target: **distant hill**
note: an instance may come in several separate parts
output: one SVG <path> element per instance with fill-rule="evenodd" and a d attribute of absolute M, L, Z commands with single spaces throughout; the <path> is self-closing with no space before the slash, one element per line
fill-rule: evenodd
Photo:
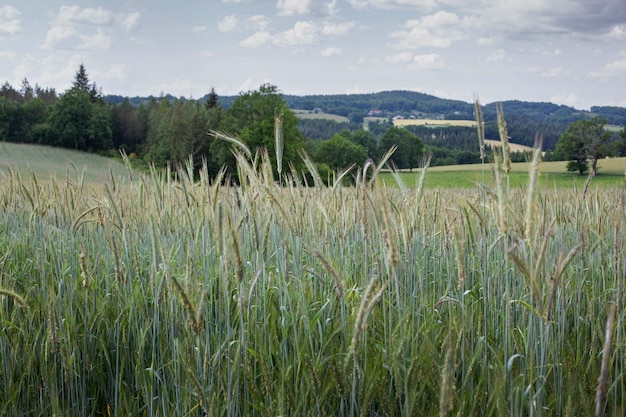
<path fill-rule="evenodd" d="M 459 100 L 447 99 L 413 91 L 395 90 L 364 94 L 302 95 L 282 95 L 289 108 L 307 110 L 320 109 L 326 113 L 348 117 L 352 112 L 364 115 L 373 110 L 380 110 L 384 116 L 399 114 L 412 114 L 427 117 L 449 119 L 473 119 L 473 104 Z M 608 119 L 610 124 L 626 126 L 626 108 L 611 106 L 593 106 L 589 111 L 577 109 L 573 107 L 546 102 L 533 102 L 514 100 L 502 101 L 505 114 L 528 117 L 549 122 L 572 122 L 583 117 L 602 116 Z M 154 99 L 164 98 L 169 101 L 190 100 L 183 97 L 178 98 L 169 94 L 158 97 L 151 96 L 143 97 L 126 97 L 118 95 L 108 95 L 103 98 L 110 103 L 119 104 L 126 98 L 134 106 L 144 104 Z M 482 105 L 486 122 L 496 120 L 495 102 Z M 219 104 L 224 108 L 229 108 L 238 96 L 219 96 Z M 198 100 L 203 103 L 208 98 L 208 94 Z"/>
<path fill-rule="evenodd" d="M 374 113 L 378 116 L 386 118 L 397 116 L 426 119 L 457 120 L 474 120 L 473 104 L 459 100 L 452 100 L 412 91 L 398 90 L 364 94 L 307 95 L 303 96 L 282 95 L 289 108 L 295 109 L 321 112 L 346 117 L 350 119 L 364 117 Z M 559 137 L 570 123 L 585 117 L 601 116 L 606 118 L 610 124 L 620 127 L 626 125 L 626 107 L 594 106 L 589 111 L 577 109 L 573 107 L 544 102 L 530 102 L 515 100 L 509 100 L 502 103 L 509 132 L 516 142 L 522 145 L 532 146 L 538 136 L 542 138 L 544 149 L 554 149 Z M 487 137 L 498 137 L 496 122 L 496 103 L 483 104 Z M 224 108 L 229 108 L 238 96 L 219 96 L 219 104 Z M 134 97 L 128 99 L 132 105 L 140 105 L 158 98 L 152 97 Z M 106 100 L 112 103 L 119 103 L 125 99 L 120 96 L 105 96 Z M 188 99 L 165 95 L 165 99 L 171 101 Z M 203 103 L 208 98 L 208 94 L 198 100 Z"/>

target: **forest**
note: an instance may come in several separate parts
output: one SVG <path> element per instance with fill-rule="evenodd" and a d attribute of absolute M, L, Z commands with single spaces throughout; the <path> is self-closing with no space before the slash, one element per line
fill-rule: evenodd
<path fill-rule="evenodd" d="M 390 91 L 368 94 L 296 96 L 282 94 L 276 86 L 265 84 L 253 91 L 243 92 L 236 96 L 218 96 L 214 89 L 198 100 L 168 95 L 132 98 L 105 94 L 89 78 L 86 68 L 81 64 L 75 74 L 71 87 L 62 93 L 35 85 L 24 79 L 18 89 L 6 82 L 0 88 L 0 141 L 31 143 L 69 148 L 111 156 L 124 152 L 136 167 L 164 167 L 170 164 L 181 164 L 191 160 L 197 169 L 204 165 L 213 177 L 224 167 L 231 168 L 230 173 L 235 178 L 235 161 L 231 151 L 232 144 L 220 138 L 216 131 L 236 137 L 252 149 L 266 148 L 275 166 L 275 125 L 280 124 L 285 145 L 284 166 L 298 174 L 304 166 L 303 157 L 312 159 L 321 173 L 327 174 L 363 164 L 368 158 L 377 160 L 392 146 L 398 147 L 390 162 L 400 169 L 417 168 L 429 154 L 432 166 L 481 162 L 476 129 L 463 127 L 438 127 L 410 126 L 406 128 L 394 128 L 391 120 L 393 116 L 442 119 L 474 119 L 473 104 L 407 91 Z M 503 106 L 511 142 L 533 146 L 540 137 L 547 159 L 560 157 L 552 152 L 569 125 L 578 120 L 600 116 L 613 125 L 626 125 L 626 109 L 618 107 L 592 107 L 590 112 L 556 104 L 504 101 Z M 495 103 L 484 105 L 485 135 L 489 140 L 499 138 Z M 348 122 L 319 119 L 299 119 L 291 109 L 313 110 L 348 117 Z M 622 156 L 625 147 L 615 145 L 607 154 Z M 364 118 L 373 111 L 380 116 L 377 123 Z M 512 159 L 523 161 L 529 155 L 515 154 Z M 616 132 L 609 142 L 616 142 L 619 136 Z"/>

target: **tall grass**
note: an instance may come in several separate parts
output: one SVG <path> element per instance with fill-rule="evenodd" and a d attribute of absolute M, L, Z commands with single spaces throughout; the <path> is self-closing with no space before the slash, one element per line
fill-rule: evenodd
<path fill-rule="evenodd" d="M 10 172 L 0 185 L 0 415 L 114 416 L 143 415 L 275 416 L 279 415 L 398 416 L 591 415 L 595 410 L 598 379 L 602 374 L 601 414 L 622 416 L 625 410 L 624 235 L 626 204 L 621 189 L 590 190 L 583 201 L 575 190 L 543 192 L 530 183 L 528 190 L 486 187 L 476 190 L 433 190 L 379 186 L 375 178 L 381 163 L 371 167 L 374 179 L 357 173 L 356 186 L 304 187 L 304 174 L 292 172 L 276 183 L 267 153 L 237 155 L 241 186 L 234 187 L 209 179 L 204 168 L 195 180 L 190 167 L 150 173 L 123 183 L 83 184 L 72 178 L 42 182 Z M 610 300 L 616 302 L 609 340 L 605 324 Z"/>

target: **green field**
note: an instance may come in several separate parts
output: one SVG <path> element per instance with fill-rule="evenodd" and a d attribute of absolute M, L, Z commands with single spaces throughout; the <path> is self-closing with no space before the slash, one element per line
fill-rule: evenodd
<path fill-rule="evenodd" d="M 37 145 L 19 144 L 3 142 L 0 145 L 0 176 L 6 176 L 12 171 L 23 176 L 29 176 L 33 174 L 40 180 L 46 180 L 51 178 L 62 179 L 70 178 L 74 180 L 79 178 L 89 182 L 103 182 L 112 177 L 121 179 L 129 175 L 125 165 L 120 161 L 94 154 L 53 147 Z"/>
<path fill-rule="evenodd" d="M 492 167 L 488 164 L 473 164 L 467 165 L 444 166 L 428 168 L 424 187 L 431 188 L 475 188 L 478 183 L 493 183 L 493 178 L 491 171 Z M 582 189 L 588 179 L 586 175 L 581 176 L 577 173 L 567 172 L 566 167 L 566 162 L 543 162 L 539 168 L 538 186 L 547 190 L 556 188 L 561 189 Z M 590 182 L 590 187 L 622 187 L 626 185 L 626 158 L 612 158 L 599 161 L 599 172 Z M 511 173 L 507 181 L 510 187 L 523 187 L 527 185 L 530 163 L 513 163 Z M 408 187 L 415 187 L 419 180 L 421 170 L 417 169 L 412 172 L 402 172 L 398 173 L 402 183 Z M 390 186 L 398 183 L 395 178 L 390 172 L 383 172 L 379 179 Z"/>
<path fill-rule="evenodd" d="M 349 120 L 347 117 L 333 114 L 321 113 L 316 113 L 312 111 L 308 110 L 292 109 L 292 110 L 297 117 L 303 119 L 319 119 L 330 120 L 338 122 L 348 122 Z"/>
<path fill-rule="evenodd" d="M 341 416 L 538 416 L 595 415 L 623 416 L 626 409 L 625 210 L 624 187 L 594 187 L 584 194 L 571 187 L 534 187 L 493 186 L 488 171 L 470 188 L 385 187 L 386 178 L 350 186 L 304 186 L 289 177 L 276 182 L 268 160 L 254 162 L 238 156 L 241 186 L 233 187 L 210 179 L 151 172 L 118 179 L 95 176 L 101 187 L 80 187 L 71 179 L 41 181 L 30 175 L 7 175 L 0 183 L 0 416 Z M 107 169 L 109 161 L 94 160 L 85 171 Z M 46 150 L 40 151 L 41 167 L 51 163 Z M 64 152 L 54 156 L 60 166 L 67 166 Z M 426 182 L 438 176 L 439 167 L 427 173 Z M 546 164 L 542 175 L 558 175 Z"/>

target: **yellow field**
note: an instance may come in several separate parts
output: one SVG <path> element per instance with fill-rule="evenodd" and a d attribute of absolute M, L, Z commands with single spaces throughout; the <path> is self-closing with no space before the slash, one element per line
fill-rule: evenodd
<path fill-rule="evenodd" d="M 513 152 L 518 152 L 533 151 L 533 148 L 528 146 L 513 143 L 509 143 L 510 150 Z M 490 147 L 500 147 L 502 143 L 498 140 L 485 140 L 486 145 Z"/>
<path fill-rule="evenodd" d="M 608 158 L 599 160 L 598 163 L 599 173 L 604 174 L 623 175 L 626 170 L 626 157 L 621 157 L 619 158 Z M 439 171 L 478 171 L 484 168 L 481 164 L 468 164 L 466 165 L 440 166 L 427 168 L 430 171 L 436 172 Z M 539 171 L 547 173 L 566 173 L 567 171 L 566 167 L 567 161 L 551 161 L 549 162 L 543 162 L 540 164 Z M 528 172 L 531 163 L 523 163 L 512 163 L 512 172 Z"/>
<path fill-rule="evenodd" d="M 472 120 L 452 120 L 430 119 L 399 119 L 393 121 L 394 126 L 422 125 L 432 127 L 476 127 L 476 122 Z"/>

